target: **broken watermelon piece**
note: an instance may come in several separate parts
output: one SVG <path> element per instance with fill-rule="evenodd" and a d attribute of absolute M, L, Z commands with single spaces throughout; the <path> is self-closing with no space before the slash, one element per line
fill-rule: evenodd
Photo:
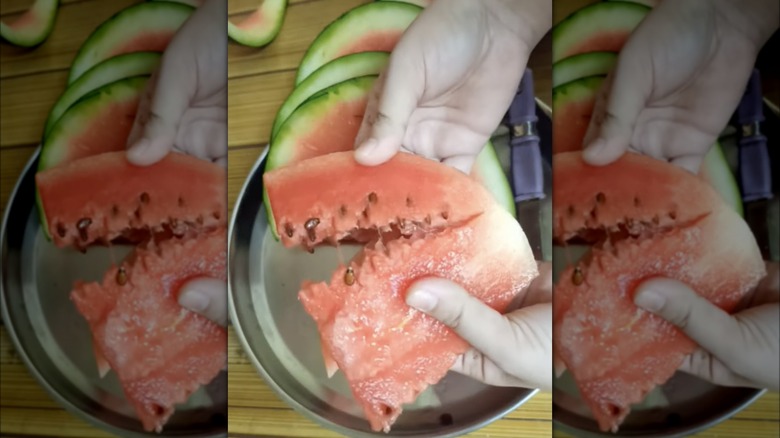
<path fill-rule="evenodd" d="M 76 283 L 70 297 L 88 323 L 92 332 L 97 364 L 102 376 L 110 368 L 117 374 L 125 395 L 135 408 L 145 430 L 161 432 L 163 426 L 173 413 L 176 404 L 184 403 L 193 392 L 212 381 L 227 364 L 227 334 L 225 329 L 204 317 L 178 305 L 178 289 L 188 281 L 201 276 L 226 280 L 226 230 L 221 228 L 189 239 L 170 239 L 157 243 L 151 241 L 135 250 L 120 266 L 111 268 L 100 283 Z"/>
<path fill-rule="evenodd" d="M 358 165 L 350 151 L 324 155 L 268 172 L 264 176 L 274 222 L 280 226 L 282 242 L 287 247 L 302 246 L 313 250 L 318 244 L 346 239 L 363 243 L 367 246 L 345 266 L 339 266 L 329 283 L 303 283 L 299 297 L 305 309 L 318 325 L 325 364 L 329 376 L 341 369 L 349 383 L 353 395 L 362 408 L 373 430 L 388 432 L 402 411 L 402 405 L 413 402 L 420 393 L 443 378 L 459 356 L 468 350 L 469 345 L 441 322 L 406 305 L 405 294 L 411 283 L 428 276 L 443 277 L 459 283 L 474 296 L 502 313 L 512 300 L 523 293 L 539 271 L 525 235 L 517 221 L 500 206 L 486 189 L 463 173 L 438 162 L 403 152 L 380 166 L 370 167 Z"/>
<path fill-rule="evenodd" d="M 46 41 L 54 26 L 58 12 L 59 0 L 35 0 L 31 8 L 25 12 L 12 23 L 0 22 L 0 36 L 7 41 L 17 46 L 29 48 L 37 46 Z"/>
<path fill-rule="evenodd" d="M 58 247 L 74 246 L 82 249 L 95 242 L 110 242 L 120 237 L 137 243 L 155 234 L 182 235 L 223 226 L 226 222 L 225 170 L 222 166 L 187 155 L 173 152 L 152 166 L 136 166 L 127 161 L 125 150 L 86 157 L 36 173 L 36 183 L 39 195 L 39 209 L 44 231 Z"/>
<path fill-rule="evenodd" d="M 239 23 L 235 24 L 228 19 L 228 34 L 230 38 L 243 45 L 251 47 L 262 47 L 268 45 L 276 38 L 280 31 L 283 23 L 287 6 L 288 0 L 261 0 L 262 4 L 248 16 Z"/>
<path fill-rule="evenodd" d="M 756 241 L 747 225 L 708 184 L 688 172 L 669 163 L 634 153 L 627 153 L 613 164 L 597 167 L 587 165 L 577 151 L 553 155 L 554 239 L 560 244 L 591 244 L 591 253 L 561 273 L 554 292 L 554 350 L 557 373 L 567 368 L 572 374 L 583 399 L 588 405 L 602 430 L 616 432 L 633 404 L 638 403 L 654 388 L 670 379 L 686 357 L 696 349 L 696 344 L 670 323 L 634 305 L 633 296 L 639 283 L 655 276 L 672 278 L 686 283 L 700 295 L 726 311 L 730 311 L 765 275 L 765 267 Z"/>

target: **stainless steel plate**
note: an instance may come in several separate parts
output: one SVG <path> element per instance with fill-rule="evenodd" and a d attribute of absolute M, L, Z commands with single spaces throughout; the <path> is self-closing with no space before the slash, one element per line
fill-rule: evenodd
<path fill-rule="evenodd" d="M 6 208 L 0 240 L 2 255 L 2 276 L 0 280 L 0 293 L 4 323 L 18 353 L 32 374 L 49 394 L 66 409 L 96 426 L 123 437 L 185 436 L 192 437 L 223 437 L 226 431 L 227 381 L 224 371 L 207 387 L 193 394 L 186 404 L 179 405 L 161 434 L 145 433 L 131 405 L 124 397 L 118 380 L 112 371 L 101 380 L 96 369 L 89 327 L 68 297 L 74 280 L 99 281 L 113 261 L 121 261 L 132 247 L 92 248 L 85 255 L 75 250 L 58 249 L 45 238 L 40 228 L 35 201 L 35 176 L 38 155 L 37 151 L 25 167 Z"/>
<path fill-rule="evenodd" d="M 272 389 L 293 408 L 324 427 L 352 437 L 376 436 L 435 437 L 457 436 L 482 427 L 516 409 L 535 394 L 537 390 L 491 387 L 451 372 L 439 383 L 422 394 L 414 404 L 406 407 L 388 435 L 372 432 L 358 405 L 354 402 L 345 379 L 340 372 L 328 380 L 324 369 L 316 326 L 297 300 L 301 280 L 326 281 L 339 264 L 339 256 L 333 248 L 322 248 L 311 254 L 302 250 L 289 250 L 274 240 L 268 229 L 262 194 L 262 177 L 267 151 L 267 147 L 251 172 L 237 201 L 232 218 L 229 245 L 229 291 L 231 319 L 248 357 Z M 544 147 L 550 148 L 550 118 L 538 110 Z M 509 156 L 506 142 L 495 141 L 494 146 L 506 165 Z M 342 255 L 346 261 L 358 248 L 342 248 Z M 547 186 L 551 183 L 548 171 Z"/>
<path fill-rule="evenodd" d="M 575 384 L 568 372 L 554 381 L 553 402 L 553 416 L 555 427 L 577 437 L 663 437 L 667 438 L 688 436 L 710 428 L 726 420 L 747 407 L 765 393 L 764 389 L 719 387 L 685 373 L 679 372 L 664 385 L 653 390 L 642 403 L 634 406 L 616 434 L 601 432 L 590 411 L 579 396 Z M 732 167 L 736 166 L 736 143 L 725 137 L 719 142 Z M 776 239 L 778 227 L 776 210 L 778 201 L 776 197 L 768 216 L 770 233 L 770 239 Z M 765 107 L 767 122 L 778 123 L 778 115 L 770 112 L 769 107 Z M 567 260 L 557 247 L 552 258 L 558 261 Z M 554 275 L 557 282 L 557 272 L 563 267 L 554 261 Z M 772 246 L 772 259 L 777 261 L 776 241 Z M 569 250 L 567 255 L 573 259 L 578 256 Z"/>

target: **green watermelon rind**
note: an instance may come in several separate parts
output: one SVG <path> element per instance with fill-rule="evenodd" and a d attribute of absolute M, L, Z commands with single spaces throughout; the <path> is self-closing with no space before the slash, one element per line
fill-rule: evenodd
<path fill-rule="evenodd" d="M 157 2 L 164 1 L 178 3 L 190 6 L 194 8 L 200 7 L 202 0 L 146 0 L 148 1 L 152 1 Z"/>
<path fill-rule="evenodd" d="M 625 2 L 634 3 L 653 8 L 652 0 L 605 0 L 603 1 L 614 2 L 618 1 Z"/>
<path fill-rule="evenodd" d="M 517 218 L 516 206 L 513 191 L 496 152 L 492 142 L 488 141 L 479 154 L 473 166 L 478 169 L 483 179 L 481 183 L 493 196 L 500 205 L 515 218 Z"/>
<path fill-rule="evenodd" d="M 296 86 L 278 110 L 271 131 L 271 142 L 275 138 L 279 130 L 288 117 L 309 98 L 326 88 L 349 79 L 367 75 L 378 75 L 387 64 L 389 52 L 370 51 L 352 54 L 337 58 L 325 64 L 312 73 L 302 82 Z"/>
<path fill-rule="evenodd" d="M 424 8 L 428 6 L 431 0 L 374 0 L 377 1 L 392 1 L 411 4 L 420 7 Z"/>
<path fill-rule="evenodd" d="M 575 55 L 565 58 L 555 63 L 552 68 L 553 84 L 553 88 L 557 87 L 584 77 L 607 75 L 616 63 L 618 54 L 615 52 L 600 51 L 596 52 L 591 52 Z"/>
<path fill-rule="evenodd" d="M 314 94 L 301 104 L 284 122 L 274 140 L 270 144 L 265 166 L 265 173 L 289 163 L 289 159 L 282 154 L 294 149 L 286 145 L 295 144 L 295 140 L 301 133 L 308 134 L 309 130 L 303 131 L 299 126 L 306 127 L 315 125 L 322 112 L 329 110 L 331 106 L 340 101 L 347 100 L 355 96 L 367 95 L 378 76 L 374 75 L 365 75 L 340 82 L 324 89 Z M 264 187 L 263 197 L 268 217 L 268 223 L 275 239 L 279 240 L 279 237 L 272 212 L 270 201 Z"/>
<path fill-rule="evenodd" d="M 552 95 L 553 107 L 554 111 L 562 110 L 563 106 L 571 102 L 582 100 L 584 98 L 591 99 L 599 89 L 605 80 L 605 75 L 595 75 L 591 76 L 586 76 L 563 84 L 553 88 Z"/>
<path fill-rule="evenodd" d="M 586 39 L 583 35 L 590 36 L 594 34 L 614 30 L 634 28 L 640 23 L 652 8 L 633 2 L 612 1 L 595 3 L 584 7 L 572 13 L 554 27 L 552 31 L 553 45 L 553 64 L 567 56 L 562 55 L 568 48 Z"/>
<path fill-rule="evenodd" d="M 412 4 L 393 1 L 380 1 L 360 5 L 346 12 L 328 25 L 319 33 L 305 53 L 299 65 L 296 76 L 295 85 L 299 84 L 320 67 L 338 56 L 332 56 L 328 54 L 333 46 L 339 47 L 343 44 L 343 40 L 353 43 L 365 32 L 402 28 L 406 29 L 416 18 L 423 9 Z"/>
<path fill-rule="evenodd" d="M 55 151 L 60 142 L 68 138 L 66 125 L 70 125 L 72 119 L 88 123 L 90 114 L 103 108 L 103 104 L 112 102 L 117 93 L 126 93 L 140 94 L 151 75 L 137 75 L 109 83 L 86 94 L 78 100 L 65 112 L 52 129 L 46 141 L 42 146 L 38 161 L 37 171 L 41 172 L 58 164 L 52 160 L 51 156 Z M 36 201 L 39 217 L 45 237 L 50 241 L 52 237 L 49 232 L 45 210 L 39 193 L 36 187 Z M 87 121 L 79 120 L 87 117 Z"/>
<path fill-rule="evenodd" d="M 30 11 L 31 12 L 38 8 L 37 12 L 45 16 L 42 26 L 34 27 L 27 26 L 22 29 L 15 29 L 3 22 L 0 22 L 0 36 L 9 43 L 19 47 L 30 48 L 36 47 L 44 43 L 50 35 L 53 29 L 59 9 L 59 0 L 36 0 Z"/>
<path fill-rule="evenodd" d="M 82 75 L 63 92 L 51 109 L 44 128 L 44 140 L 61 116 L 76 102 L 88 93 L 104 85 L 129 77 L 141 75 L 151 75 L 159 64 L 162 54 L 158 52 L 145 51 L 147 52 L 133 52 L 112 57 L 92 67 Z"/>
<path fill-rule="evenodd" d="M 272 25 L 268 27 L 260 29 L 245 30 L 240 28 L 228 19 L 227 26 L 228 36 L 236 42 L 244 46 L 258 48 L 263 47 L 271 43 L 279 34 L 283 24 L 288 4 L 288 0 L 264 0 L 260 7 L 265 14 L 273 13 L 273 18 Z"/>
<path fill-rule="evenodd" d="M 152 23 L 160 24 L 159 28 L 171 29 L 180 27 L 196 9 L 183 3 L 167 1 L 152 1 L 132 5 L 118 12 L 100 25 L 91 33 L 79 49 L 71 64 L 68 80 L 68 84 L 71 84 L 93 66 L 105 60 L 101 54 L 94 58 L 94 53 L 100 53 L 105 45 L 118 43 L 128 39 L 128 35 L 139 35 L 138 27 L 148 30 Z"/>

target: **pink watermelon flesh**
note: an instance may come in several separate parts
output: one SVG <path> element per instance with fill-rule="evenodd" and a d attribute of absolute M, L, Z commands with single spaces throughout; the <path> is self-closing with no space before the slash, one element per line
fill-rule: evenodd
<path fill-rule="evenodd" d="M 138 35 L 134 38 L 117 47 L 111 52 L 109 54 L 107 58 L 123 54 L 141 51 L 152 51 L 163 52 L 167 47 L 176 32 L 166 31 L 161 32 L 147 33 Z"/>
<path fill-rule="evenodd" d="M 125 273 L 125 281 L 120 281 L 119 267 L 114 267 L 106 273 L 101 283 L 76 283 L 70 297 L 92 330 L 98 367 L 105 370 L 105 362 L 116 372 L 126 396 L 133 405 L 146 431 L 160 431 L 173 413 L 176 404 L 184 403 L 192 393 L 215 378 L 226 367 L 227 331 L 206 318 L 181 307 L 177 301 L 178 289 L 189 280 L 203 276 L 226 280 L 226 234 L 223 228 L 213 233 L 186 240 L 170 240 L 137 249 L 121 266 Z"/>
<path fill-rule="evenodd" d="M 563 54 L 563 58 L 579 54 L 585 53 L 602 51 L 619 52 L 632 32 L 628 31 L 622 31 L 604 32 L 591 36 L 580 43 L 572 47 Z"/>
<path fill-rule="evenodd" d="M 385 31 L 383 32 L 376 32 L 364 35 L 363 35 L 361 39 L 350 45 L 346 46 L 339 51 L 337 57 L 339 57 L 351 54 L 370 51 L 380 51 L 391 52 L 404 32 L 400 31 Z"/>

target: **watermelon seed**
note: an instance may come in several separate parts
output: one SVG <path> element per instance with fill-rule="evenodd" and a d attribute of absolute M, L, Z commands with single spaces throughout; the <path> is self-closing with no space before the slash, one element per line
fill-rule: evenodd
<path fill-rule="evenodd" d="M 60 238 L 64 238 L 67 232 L 67 230 L 63 223 L 61 223 L 61 222 L 57 224 L 57 232 Z"/>
<path fill-rule="evenodd" d="M 385 404 L 380 404 L 380 406 L 384 415 L 387 416 L 388 416 L 392 414 L 392 408 L 389 406 Z"/>
<path fill-rule="evenodd" d="M 439 418 L 440 425 L 444 426 L 448 426 L 453 424 L 453 419 L 452 415 L 448 413 L 443 413 Z"/>
<path fill-rule="evenodd" d="M 575 212 L 574 206 L 572 205 L 570 205 L 567 210 L 569 216 L 574 216 Z"/>
<path fill-rule="evenodd" d="M 220 214 L 218 211 L 216 211 L 212 213 L 212 216 L 215 218 L 213 219 L 219 220 L 221 215 Z"/>
<path fill-rule="evenodd" d="M 305 222 L 304 226 L 307 231 L 309 239 L 313 242 L 316 240 L 316 233 L 315 229 L 318 224 L 319 226 L 320 220 L 317 218 L 311 218 Z"/>
<path fill-rule="evenodd" d="M 88 240 L 88 236 L 87 229 L 91 224 L 92 222 L 90 218 L 83 218 L 78 221 L 77 226 L 81 239 L 85 241 Z"/>
<path fill-rule="evenodd" d="M 655 225 L 658 225 L 660 223 L 660 219 L 658 215 L 656 213 L 653 218 L 652 220 Z"/>
<path fill-rule="evenodd" d="M 677 216 L 677 213 L 675 211 L 671 211 L 670 213 L 669 211 L 669 216 L 672 220 L 676 220 Z"/>
<path fill-rule="evenodd" d="M 180 207 L 184 207 L 185 205 L 184 199 L 181 197 L 179 197 L 178 200 L 178 206 Z"/>
<path fill-rule="evenodd" d="M 155 403 L 151 405 L 152 411 L 155 416 L 159 416 L 163 415 L 164 411 L 164 408 L 158 404 Z"/>
<path fill-rule="evenodd" d="M 406 203 L 407 207 L 412 207 L 413 203 L 411 197 L 407 197 L 406 199 Z"/>
<path fill-rule="evenodd" d="M 603 204 L 606 200 L 604 193 L 600 192 L 596 195 L 596 199 L 599 204 Z"/>
<path fill-rule="evenodd" d="M 375 192 L 371 192 L 368 197 L 369 202 L 373 204 L 377 202 L 378 200 L 378 198 Z"/>
<path fill-rule="evenodd" d="M 196 220 L 197 224 L 201 226 L 203 225 L 204 221 L 204 219 L 202 215 L 199 215 Z"/>
<path fill-rule="evenodd" d="M 120 267 L 116 275 L 116 282 L 121 286 L 125 285 L 127 282 L 127 277 L 126 272 L 124 267 Z"/>
<path fill-rule="evenodd" d="M 290 238 L 292 238 L 294 234 L 294 229 L 291 223 L 290 224 L 289 222 L 285 224 L 285 229 L 286 235 Z"/>
<path fill-rule="evenodd" d="M 342 217 L 346 216 L 347 212 L 347 208 L 346 205 L 342 205 L 339 210 L 341 217 Z"/>
<path fill-rule="evenodd" d="M 425 218 L 425 220 L 426 224 L 431 225 L 432 221 L 430 214 L 429 216 L 428 214 Z"/>
<path fill-rule="evenodd" d="M 135 210 L 134 215 L 139 221 L 141 218 L 141 208 L 139 207 Z"/>
<path fill-rule="evenodd" d="M 638 197 L 634 197 L 634 205 L 635 207 L 639 207 L 640 205 L 640 201 Z"/>
<path fill-rule="evenodd" d="M 608 403 L 607 406 L 608 412 L 613 416 L 618 416 L 620 413 L 620 408 L 614 404 L 612 403 Z"/>
<path fill-rule="evenodd" d="M 447 211 L 443 211 L 441 214 L 442 218 L 445 220 L 447 220 L 449 216 L 449 215 Z"/>
<path fill-rule="evenodd" d="M 575 286 L 578 286 L 582 284 L 584 280 L 583 276 L 582 271 L 579 267 L 575 267 L 575 268 L 572 275 L 572 281 Z"/>
<path fill-rule="evenodd" d="M 143 204 L 147 204 L 150 202 L 150 198 L 148 194 L 149 193 L 144 192 L 140 195 L 140 199 Z"/>
<path fill-rule="evenodd" d="M 346 271 L 344 276 L 344 280 L 345 284 L 349 286 L 353 285 L 355 281 L 355 277 L 354 272 L 352 267 L 348 267 Z"/>

